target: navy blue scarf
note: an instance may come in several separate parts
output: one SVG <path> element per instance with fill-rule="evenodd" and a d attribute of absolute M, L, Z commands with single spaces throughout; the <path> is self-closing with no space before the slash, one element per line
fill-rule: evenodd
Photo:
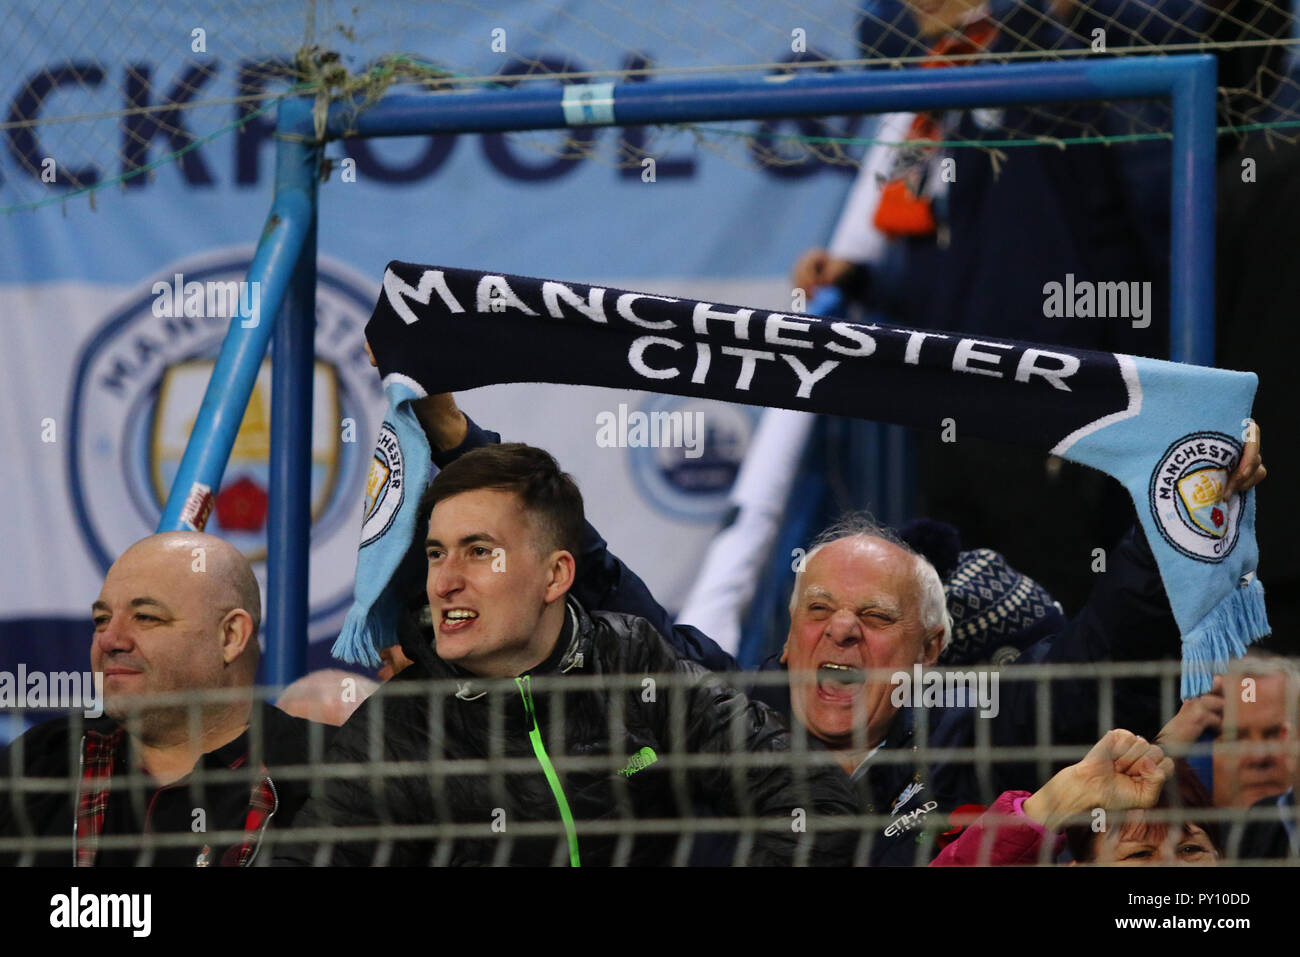
<path fill-rule="evenodd" d="M 1157 561 L 1184 643 L 1183 697 L 1208 691 L 1212 676 L 1268 630 L 1257 569 L 1253 491 L 1222 499 L 1223 488 L 1240 455 L 1257 381 L 1255 375 L 1122 355 L 779 313 L 565 282 L 393 262 L 366 332 L 387 385 L 414 384 L 401 394 L 456 392 L 492 384 L 537 381 L 646 390 L 868 419 L 934 430 L 952 418 L 959 434 L 1022 443 L 1106 471 L 1128 488 Z M 367 595 L 396 572 L 396 566 L 366 568 Z M 403 507 L 414 508 L 419 490 L 409 488 Z"/>

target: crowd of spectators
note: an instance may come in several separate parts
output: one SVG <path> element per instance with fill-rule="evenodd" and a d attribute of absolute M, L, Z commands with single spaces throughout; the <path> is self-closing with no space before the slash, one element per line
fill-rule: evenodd
<path fill-rule="evenodd" d="M 1214 862 L 1295 855 L 1295 720 L 1300 683 L 1289 660 L 1253 651 L 1218 678 L 1212 691 L 1164 714 L 1159 678 L 1103 681 L 1068 667 L 1103 661 L 1178 661 L 1179 635 L 1141 530 L 1129 533 L 1082 611 L 1068 619 L 1040 586 L 987 550 L 968 551 L 946 576 L 895 532 L 853 515 L 812 542 L 794 582 L 786 647 L 758 672 L 745 673 L 697 629 L 677 624 L 585 519 L 580 490 L 548 453 L 481 429 L 445 394 L 421 400 L 420 414 L 439 469 L 421 504 L 426 583 L 383 658 L 382 684 L 343 671 L 313 675 L 281 696 L 294 718 L 254 694 L 260 603 L 248 563 L 222 540 L 196 533 L 162 533 L 134 545 L 111 567 L 93 610 L 92 667 L 104 675 L 104 717 L 47 721 L 16 740 L 0 760 L 0 837 L 22 839 L 0 848 L 5 863 L 250 865 L 264 845 L 277 864 L 801 864 L 898 866 L 988 863 Z M 942 673 L 971 675 L 962 695 L 899 696 L 899 678 L 933 669 L 947 655 Z M 1243 494 L 1265 477 L 1257 442 L 1247 446 L 1224 494 Z M 955 624 L 998 632 L 999 664 L 990 642 L 953 644 Z M 1066 666 L 1058 680 L 1015 680 L 1024 663 Z M 1225 829 L 1210 808 L 1241 811 Z M 1100 713 L 1112 714 L 1116 729 L 1098 729 Z"/>
<path fill-rule="evenodd" d="M 424 498 L 418 543 L 428 575 L 386 648 L 374 680 L 348 671 L 317 672 L 285 690 L 274 707 L 255 689 L 261 600 L 248 561 L 226 542 L 197 532 L 154 535 L 132 546 L 111 566 L 92 611 L 91 668 L 104 676 L 102 717 L 67 716 L 31 728 L 0 754 L 0 863 L 25 865 L 712 864 L 936 865 L 1187 863 L 1296 858 L 1300 853 L 1295 804 L 1300 677 L 1291 659 L 1255 649 L 1218 676 L 1209 695 L 1173 702 L 1180 638 L 1152 554 L 1119 489 L 1106 478 L 972 442 L 957 449 L 921 444 L 922 506 L 980 547 L 941 558 L 926 545 L 940 539 L 850 515 L 810 543 L 794 582 L 785 647 L 748 673 L 705 634 L 675 620 L 586 520 L 580 489 L 547 452 L 484 431 L 443 394 L 416 403 L 438 470 Z M 1008 128 L 1047 136 L 1064 121 L 1117 133 L 1121 115 L 1104 103 L 1061 113 L 894 115 L 882 123 L 915 144 L 869 155 L 830 250 L 809 250 L 794 270 L 799 287 L 837 284 L 863 308 L 902 324 L 1161 356 L 1168 342 L 1168 153 L 1164 145 L 1020 151 L 1000 167 L 971 162 L 952 183 L 934 172 L 944 154 L 926 143 L 952 137 L 975 141 Z M 1214 28 L 1214 4 L 1164 3 L 1166 16 L 1128 22 L 1125 3 L 866 3 L 861 43 L 875 55 L 932 57 L 1007 53 L 1031 34 L 1040 46 L 1070 47 L 1100 23 L 1116 44 L 1192 42 Z M 1154 284 L 1153 323 L 1044 324 L 1042 286 L 1067 274 Z M 1087 588 L 1060 572 L 1059 558 L 1084 539 L 1109 550 L 1108 569 Z M 899 675 L 970 675 L 963 694 L 900 695 Z M 1248 443 L 1223 496 L 1242 495 L 1265 477 L 1257 442 Z M 1037 522 L 1010 523 L 996 510 L 1012 487 Z M 1245 367 L 1262 360 L 1241 338 L 1231 341 Z M 1219 319 L 1246 309 L 1234 284 Z M 1136 662 L 1173 665 L 1149 677 Z M 1134 673 L 1089 671 L 1100 662 Z"/>

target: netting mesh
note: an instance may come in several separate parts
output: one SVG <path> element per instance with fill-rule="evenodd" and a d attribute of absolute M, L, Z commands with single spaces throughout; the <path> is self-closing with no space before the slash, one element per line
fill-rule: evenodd
<path fill-rule="evenodd" d="M 925 866 L 984 814 L 985 846 L 966 863 L 989 865 L 998 829 L 1026 827 L 998 797 L 1007 787 L 1035 793 L 1054 778 L 1058 792 L 1097 796 L 1069 772 L 1119 720 L 1137 685 L 1160 699 L 1161 721 L 1177 712 L 1178 661 L 1047 664 L 936 671 L 945 687 L 966 687 L 969 702 L 913 706 L 904 747 L 894 734 L 858 768 L 850 791 L 827 789 L 824 774 L 839 776 L 845 749 L 867 753 L 866 724 L 830 751 L 796 724 L 780 742 L 755 727 L 752 710 L 730 706 L 739 680 L 755 695 L 791 686 L 782 670 L 713 677 L 675 673 L 569 673 L 534 676 L 535 724 L 511 679 L 394 681 L 360 701 L 342 730 L 315 724 L 291 741 L 258 704 L 249 711 L 248 732 L 169 786 L 122 759 L 99 767 L 87 742 L 120 727 L 132 741 L 164 726 L 197 737 L 219 709 L 253 702 L 253 688 L 157 695 L 116 723 L 75 710 L 15 740 L 0 767 L 0 865 L 69 864 L 75 847 L 83 865 L 232 865 L 231 847 L 245 850 L 244 864 L 483 865 L 591 865 L 812 864 Z M 1171 720 L 1156 740 L 1166 755 L 1213 767 L 1213 793 L 1182 787 L 1171 773 L 1165 800 L 1134 801 L 1117 791 L 1103 804 L 1061 802 L 1054 828 L 1081 827 L 1102 846 L 1108 834 L 1142 846 L 1166 840 L 1153 832 L 1129 833 L 1128 812 L 1140 806 L 1146 824 L 1186 830 L 1178 854 L 1203 830 L 1217 852 L 1189 863 L 1295 864 L 1297 848 L 1284 837 L 1296 824 L 1295 804 L 1267 798 L 1288 785 L 1279 768 L 1294 770 L 1296 742 L 1228 703 L 1216 741 L 1199 741 Z M 1096 696 L 1095 713 L 1071 715 L 1066 731 L 1053 699 L 1085 687 Z M 1080 851 L 1045 840 L 1021 863 L 1052 867 Z M 1268 713 L 1295 715 L 1299 686 L 1291 679 Z M 50 720 L 52 711 L 10 711 L 10 719 Z M 334 694 L 347 697 L 350 678 L 335 671 Z M 262 790 L 270 817 L 250 816 Z M 880 670 L 870 676 L 897 685 L 897 673 Z M 79 808 L 75 840 L 68 831 L 73 808 Z M 96 805 L 105 811 L 95 827 L 87 822 Z M 275 700 L 273 689 L 258 689 L 256 699 Z M 1020 715 L 1009 730 L 1003 708 Z M 1015 702 L 1032 687 L 1032 702 Z"/>
<path fill-rule="evenodd" d="M 1300 87 L 1289 68 L 1296 21 L 1289 5 L 1272 0 L 1036 0 L 1020 2 L 857 0 L 635 3 L 618 0 L 588 2 L 389 4 L 341 2 L 248 2 L 223 5 L 219 13 L 200 3 L 170 4 L 161 9 L 32 1 L 9 17 L 0 44 L 12 88 L 4 129 L 16 174 L 0 182 L 0 207 L 11 213 L 114 185 L 130 192 L 162 165 L 175 162 L 192 186 L 213 183 L 214 171 L 200 146 L 265 131 L 277 98 L 289 92 L 310 92 L 323 105 L 334 98 L 361 96 L 370 103 L 394 86 L 439 91 L 611 78 L 633 82 L 701 74 L 750 75 L 797 70 L 842 70 L 1064 59 L 1074 57 L 1214 51 L 1219 59 L 1221 136 L 1261 129 L 1290 138 L 1300 119 Z M 698 125 L 664 130 L 626 129 L 509 135 L 543 154 L 633 168 L 684 138 L 739 163 L 806 175 L 826 166 L 853 168 L 871 141 L 872 124 L 859 117 Z M 1157 139 L 1169 135 L 1170 115 L 1164 103 L 1130 103 L 975 112 L 938 118 L 941 143 L 984 149 Z M 251 182 L 246 154 L 239 153 L 236 180 Z"/>

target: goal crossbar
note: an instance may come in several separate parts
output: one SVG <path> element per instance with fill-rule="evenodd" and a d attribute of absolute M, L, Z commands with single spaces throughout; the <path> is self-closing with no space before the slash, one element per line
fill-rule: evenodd
<path fill-rule="evenodd" d="M 311 425 L 319 184 L 325 143 L 347 136 L 375 137 L 647 125 L 1137 99 L 1172 101 L 1170 358 L 1212 366 L 1214 362 L 1214 246 L 1217 67 L 1213 55 L 1197 54 L 924 70 L 918 69 L 623 83 L 605 82 L 426 94 L 390 93 L 374 103 L 333 102 L 319 124 L 314 99 L 289 97 L 278 104 L 274 199 L 245 280 L 260 283 L 259 310 L 231 322 L 158 526 L 158 532 L 201 527 L 220 482 L 268 347 L 272 356 L 271 438 L 269 470 L 265 683 L 281 686 L 304 674 L 307 648 L 310 524 Z"/>

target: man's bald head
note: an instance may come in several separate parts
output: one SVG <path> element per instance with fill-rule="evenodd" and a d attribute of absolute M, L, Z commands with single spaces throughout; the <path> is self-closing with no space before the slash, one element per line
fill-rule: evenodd
<path fill-rule="evenodd" d="M 150 536 L 127 549 L 110 568 L 92 611 L 96 635 L 91 651 L 92 669 L 104 675 L 105 711 L 115 717 L 129 711 L 151 711 L 162 727 L 182 720 L 174 706 L 149 704 L 159 695 L 251 687 L 255 680 L 259 653 L 257 634 L 262 614 L 258 584 L 246 559 L 230 544 L 214 536 L 192 532 L 170 532 Z M 217 696 L 209 696 L 215 709 Z"/>
<path fill-rule="evenodd" d="M 198 592 L 214 604 L 228 610 L 241 608 L 248 612 L 254 623 L 254 639 L 260 629 L 261 619 L 260 589 L 250 563 L 235 547 L 219 537 L 200 532 L 176 531 L 153 534 L 133 544 L 119 557 L 119 562 L 133 554 L 142 552 L 163 555 L 177 562 L 188 564 L 194 577 L 193 583 Z"/>

